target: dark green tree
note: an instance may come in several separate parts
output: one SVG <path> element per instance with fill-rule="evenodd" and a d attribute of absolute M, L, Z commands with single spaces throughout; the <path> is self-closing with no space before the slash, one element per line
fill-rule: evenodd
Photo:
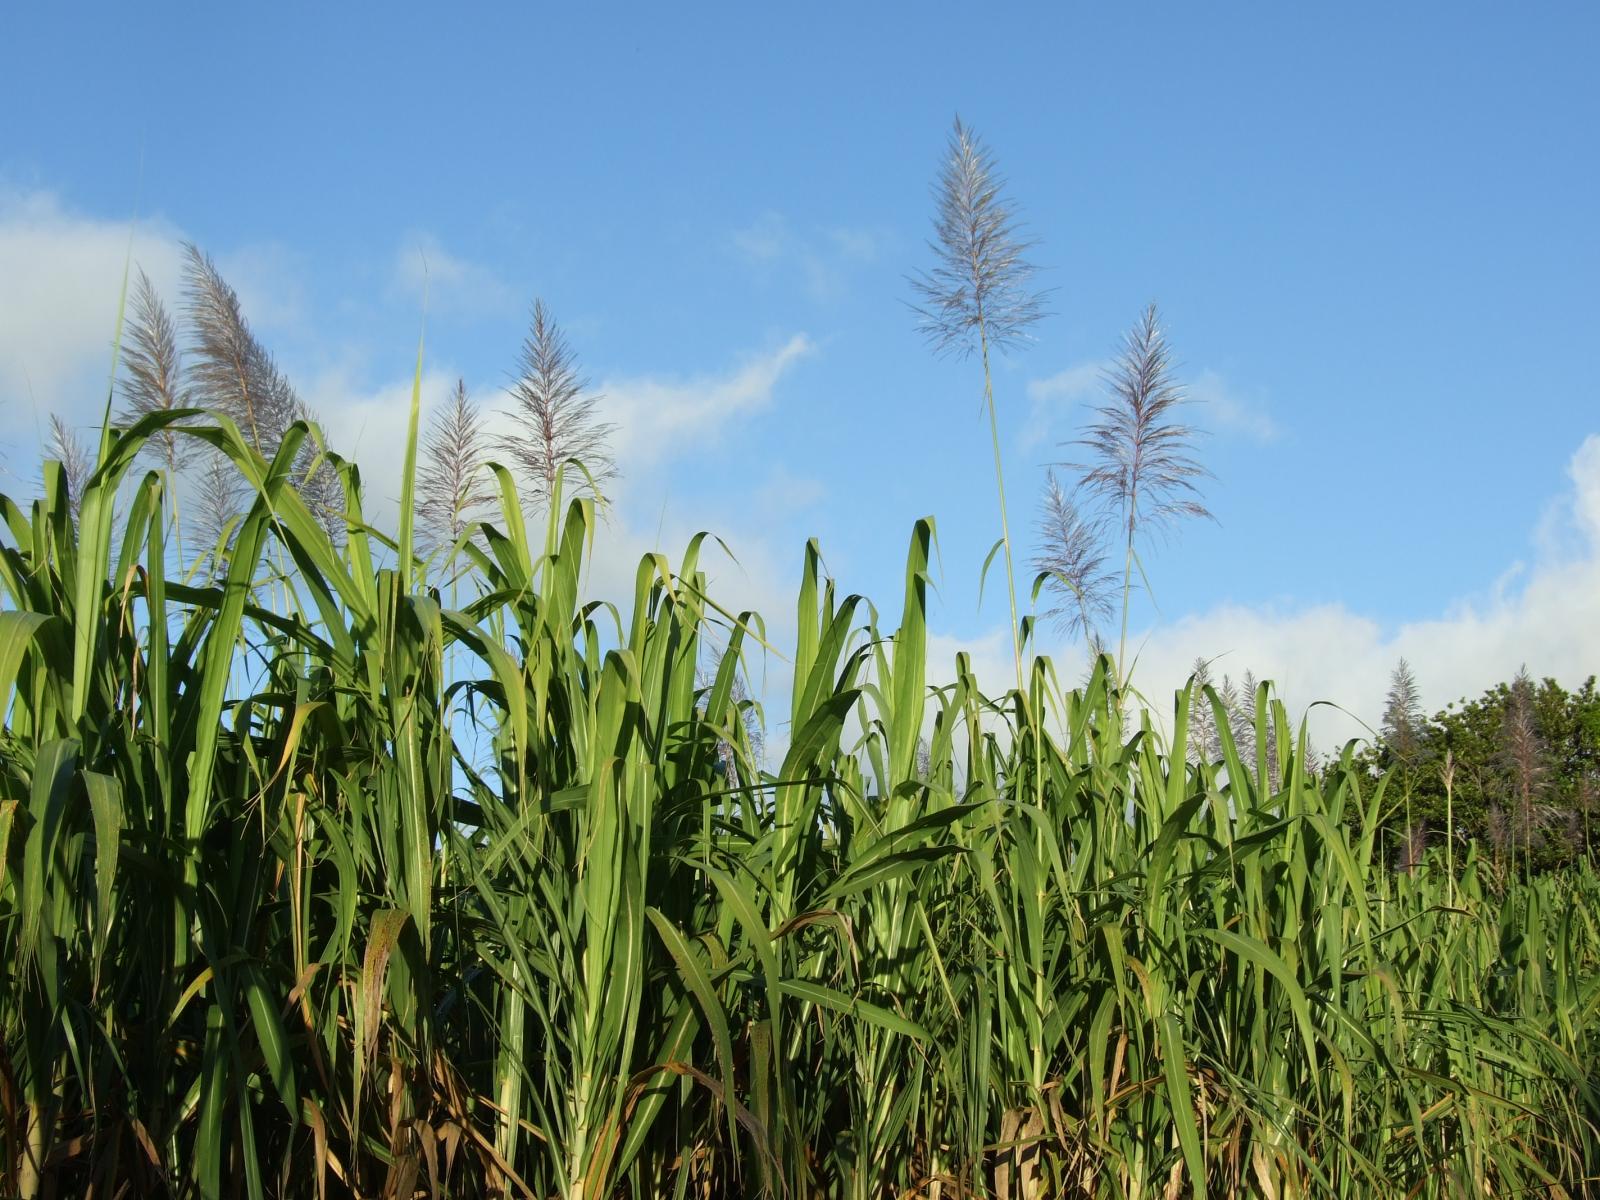
<path fill-rule="evenodd" d="M 1356 762 L 1372 775 L 1392 772 L 1390 802 L 1380 818 L 1394 846 L 1404 845 L 1409 800 L 1410 821 L 1439 832 L 1436 841 L 1453 832 L 1457 840 L 1475 840 L 1500 864 L 1538 871 L 1560 867 L 1594 851 L 1600 807 L 1600 694 L 1594 676 L 1570 691 L 1552 679 L 1521 678 L 1495 684 L 1476 698 L 1463 697 L 1408 729 L 1398 719 L 1406 710 L 1404 690 L 1391 687 L 1391 696 L 1379 741 L 1357 756 Z"/>

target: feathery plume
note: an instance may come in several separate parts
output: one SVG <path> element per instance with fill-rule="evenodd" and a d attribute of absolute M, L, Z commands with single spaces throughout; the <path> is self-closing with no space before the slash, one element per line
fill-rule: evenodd
<path fill-rule="evenodd" d="M 1253 765 L 1257 752 L 1257 729 L 1256 725 L 1258 682 L 1251 669 L 1246 668 L 1239 689 L 1238 699 L 1239 709 L 1238 716 L 1240 731 L 1237 741 L 1247 765 Z"/>
<path fill-rule="evenodd" d="M 1005 181 L 998 175 L 992 154 L 974 132 L 957 117 L 949 140 L 946 158 L 932 189 L 935 201 L 935 238 L 929 243 L 938 260 L 932 270 L 914 275 L 910 282 L 922 302 L 913 306 L 920 318 L 919 327 L 938 352 L 965 356 L 990 347 L 1005 349 L 1027 338 L 1029 328 L 1043 315 L 1042 295 L 1031 287 L 1035 269 L 1026 256 L 1035 244 L 1020 235 L 1012 202 L 1004 195 Z"/>
<path fill-rule="evenodd" d="M 1033 244 L 1019 235 L 1016 218 L 990 151 L 957 115 L 948 144 L 947 154 L 932 188 L 935 203 L 934 238 L 929 244 L 936 257 L 934 268 L 911 277 L 910 282 L 921 302 L 913 304 L 920 326 L 936 353 L 952 353 L 964 358 L 978 351 L 982 362 L 985 398 L 993 448 L 1017 689 L 1024 690 L 1021 641 L 1000 442 L 990 363 L 990 348 L 1005 349 L 1026 339 L 1029 328 L 1042 314 L 1042 297 L 1032 286 L 1034 268 L 1025 255 Z"/>
<path fill-rule="evenodd" d="M 1198 656 L 1193 664 L 1188 725 L 1188 757 L 1192 763 L 1214 763 L 1220 761 L 1222 757 L 1214 710 L 1203 689 L 1212 684 L 1209 660 Z"/>
<path fill-rule="evenodd" d="M 74 523 L 78 520 L 84 488 L 94 469 L 94 463 L 84 442 L 70 426 L 57 413 L 50 416 L 50 430 L 44 449 L 45 460 L 60 462 L 68 495 L 69 510 Z"/>
<path fill-rule="evenodd" d="M 1542 834 L 1549 814 L 1544 798 L 1549 770 L 1549 752 L 1537 728 L 1535 712 L 1535 688 L 1525 664 L 1515 675 L 1509 689 L 1499 732 L 1499 759 L 1506 789 L 1510 794 L 1513 809 L 1511 834 L 1513 839 L 1520 838 L 1525 857 L 1543 846 Z"/>
<path fill-rule="evenodd" d="M 1212 517 L 1201 500 L 1196 481 L 1211 475 L 1194 455 L 1195 430 L 1177 419 L 1177 408 L 1189 402 L 1183 388 L 1173 379 L 1170 352 L 1156 306 L 1152 303 L 1126 338 L 1121 352 L 1106 378 L 1112 396 L 1095 410 L 1097 418 L 1086 436 L 1075 443 L 1088 449 L 1090 462 L 1081 465 L 1084 486 L 1110 509 L 1120 514 L 1132 536 L 1141 525 L 1163 525 L 1184 517 Z"/>
<path fill-rule="evenodd" d="M 176 327 L 142 267 L 137 275 L 130 320 L 125 333 L 121 359 L 124 370 L 121 389 L 125 404 L 119 419 L 130 424 L 151 414 L 191 407 L 191 398 L 178 345 Z M 145 450 L 165 464 L 170 474 L 177 474 L 187 463 L 190 448 L 173 427 L 167 427 L 147 444 Z"/>
<path fill-rule="evenodd" d="M 1099 620 L 1109 615 L 1115 576 L 1106 569 L 1104 552 L 1098 530 L 1085 517 L 1054 471 L 1049 472 L 1037 520 L 1039 547 L 1032 562 L 1036 573 L 1045 577 L 1044 587 L 1058 602 L 1044 614 L 1054 619 L 1067 637 L 1079 632 L 1088 637 L 1096 631 Z"/>
<path fill-rule="evenodd" d="M 191 380 L 203 407 L 232 419 L 250 445 L 268 459 L 275 453 L 285 431 L 298 415 L 298 398 L 270 355 L 254 336 L 243 314 L 236 294 L 220 273 L 211 259 L 192 244 L 185 246 L 186 313 L 193 338 Z"/>
<path fill-rule="evenodd" d="M 243 478 L 232 462 L 219 450 L 208 448 L 203 451 L 194 479 L 194 496 L 200 542 L 197 557 L 202 558 L 226 539 L 230 545 L 233 531 L 230 524 L 243 513 L 247 487 Z"/>
<path fill-rule="evenodd" d="M 1196 481 L 1211 475 L 1193 454 L 1196 431 L 1178 419 L 1178 409 L 1188 401 L 1183 389 L 1173 378 L 1170 354 L 1155 304 L 1151 304 L 1126 338 L 1121 353 L 1106 376 L 1111 397 L 1096 409 L 1096 421 L 1076 444 L 1087 448 L 1089 462 L 1073 465 L 1082 472 L 1082 485 L 1115 519 L 1125 537 L 1121 642 L 1118 657 L 1119 670 L 1124 670 L 1129 609 L 1136 541 L 1146 524 L 1158 529 L 1185 517 L 1212 517 L 1202 502 Z"/>
<path fill-rule="evenodd" d="M 479 509 L 493 500 L 494 493 L 482 477 L 487 454 L 480 413 L 470 399 L 463 381 L 458 380 L 448 403 L 433 413 L 417 475 L 417 512 L 428 535 L 438 544 L 454 543 Z"/>
<path fill-rule="evenodd" d="M 1241 760 L 1247 765 L 1253 761 L 1255 753 L 1254 698 L 1234 682 L 1229 674 L 1225 674 L 1220 688 L 1216 689 L 1224 711 L 1227 716 L 1229 729 Z M 1247 671 L 1246 680 L 1251 682 L 1252 678 Z"/>
<path fill-rule="evenodd" d="M 743 663 L 736 659 L 728 699 L 728 728 L 730 732 L 742 724 L 747 761 L 754 767 L 750 778 L 744 778 L 740 768 L 741 749 L 726 739 L 718 740 L 716 751 L 720 771 L 730 787 L 748 786 L 757 783 L 765 746 L 765 737 L 759 702 L 750 695 L 741 668 Z M 707 669 L 698 672 L 700 686 L 704 690 L 696 706 L 705 715 L 713 685 L 727 662 L 727 649 L 714 655 Z M 719 720 L 723 714 L 709 714 Z"/>
<path fill-rule="evenodd" d="M 275 456 L 289 427 L 299 420 L 315 424 L 315 414 L 304 404 L 273 358 L 250 329 L 233 288 L 224 279 L 210 257 L 191 244 L 185 244 L 186 312 L 193 337 L 190 381 L 201 408 L 231 418 L 248 444 L 267 460 Z M 337 536 L 343 524 L 344 495 L 341 483 L 310 438 L 296 455 L 293 480 L 297 491 L 330 536 Z M 208 464 L 206 485 L 201 488 L 203 527 L 218 532 L 242 510 L 243 486 L 226 486 L 219 467 Z"/>
<path fill-rule="evenodd" d="M 1415 766 L 1421 747 L 1422 727 L 1424 720 L 1417 681 L 1408 661 L 1401 656 L 1392 672 L 1380 729 L 1383 740 L 1390 752 L 1406 766 Z"/>
<path fill-rule="evenodd" d="M 342 479 L 314 441 L 308 438 L 296 456 L 293 475 L 296 489 L 323 529 L 336 544 L 340 541 L 346 529 L 346 499 Z M 294 419 L 322 428 L 316 412 L 301 402 L 295 408 Z"/>
<path fill-rule="evenodd" d="M 511 390 L 513 432 L 499 439 L 498 445 L 520 471 L 535 508 L 549 504 L 562 463 L 575 458 L 587 469 L 596 490 L 617 474 L 608 446 L 614 426 L 597 419 L 598 397 L 588 391 L 588 381 L 581 376 L 572 351 L 543 301 L 536 299 L 529 332 L 522 346 L 520 370 Z M 570 474 L 566 479 L 567 488 L 587 489 L 588 481 Z"/>

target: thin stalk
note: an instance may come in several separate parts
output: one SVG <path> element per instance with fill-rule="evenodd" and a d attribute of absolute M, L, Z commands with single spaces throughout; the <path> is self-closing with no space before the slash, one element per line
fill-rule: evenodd
<path fill-rule="evenodd" d="M 984 319 L 979 315 L 979 332 L 986 402 L 991 430 L 1009 603 L 1010 629 L 1019 699 L 1025 693 L 1021 661 L 1020 638 L 1015 589 L 1012 551 L 1007 512 L 1001 449 L 991 375 L 987 332 Z"/>
<path fill-rule="evenodd" d="M 178 491 L 176 484 L 176 471 L 169 466 L 168 479 L 173 520 L 174 540 L 179 572 L 184 570 L 184 547 Z"/>
<path fill-rule="evenodd" d="M 1442 773 L 1446 794 L 1446 851 L 1449 905 L 1455 906 L 1455 880 L 1453 862 L 1454 825 L 1453 816 L 1453 789 L 1454 767 L 1453 754 L 1447 749 Z"/>
<path fill-rule="evenodd" d="M 1411 803 L 1412 795 L 1409 779 L 1404 794 L 1405 815 L 1404 842 L 1404 854 L 1407 873 L 1413 871 L 1415 867 L 1414 848 L 1414 828 Z"/>
<path fill-rule="evenodd" d="M 1075 444 L 1088 448 L 1088 462 L 1073 465 L 1082 472 L 1081 483 L 1091 498 L 1103 504 L 1108 517 L 1119 514 L 1126 523 L 1122 625 L 1117 676 L 1119 687 L 1126 681 L 1125 665 L 1135 538 L 1141 525 L 1169 524 L 1186 517 L 1211 517 L 1200 496 L 1197 482 L 1210 474 L 1194 452 L 1195 431 L 1177 417 L 1187 399 L 1184 390 L 1172 376 L 1170 353 L 1156 307 L 1151 304 L 1125 339 L 1122 351 L 1105 378 L 1111 395 L 1096 409 L 1096 420 Z"/>
<path fill-rule="evenodd" d="M 1121 623 L 1117 664 L 1117 676 L 1119 707 L 1126 682 L 1125 662 L 1131 599 L 1131 575 L 1134 558 L 1134 543 L 1136 527 L 1137 497 L 1137 479 L 1132 482 L 1128 503 L 1128 509 L 1121 611 Z"/>
<path fill-rule="evenodd" d="M 26 1144 L 18 1166 L 18 1195 L 24 1200 L 31 1200 L 40 1193 L 41 1182 L 40 1165 L 43 1161 L 46 1147 L 46 1107 L 41 1101 L 30 1099 L 23 1117 L 27 1124 Z"/>

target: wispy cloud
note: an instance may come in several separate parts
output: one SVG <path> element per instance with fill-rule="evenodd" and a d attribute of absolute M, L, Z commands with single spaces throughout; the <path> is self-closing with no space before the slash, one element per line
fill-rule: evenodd
<path fill-rule="evenodd" d="M 750 225 L 734 232 L 731 239 L 735 249 L 746 262 L 753 265 L 772 263 L 783 257 L 793 245 L 793 235 L 786 220 L 779 214 L 769 211 Z"/>
<path fill-rule="evenodd" d="M 313 268 L 304 254 L 280 242 L 270 242 L 223 249 L 215 255 L 219 270 L 238 294 L 241 307 L 255 331 L 269 333 L 315 334 L 312 303 L 306 285 Z"/>
<path fill-rule="evenodd" d="M 1075 408 L 1094 403 L 1102 393 L 1104 376 L 1108 363 L 1102 359 L 1070 366 L 1050 376 L 1029 381 L 1025 389 L 1029 400 L 1029 412 L 1019 437 L 1019 444 L 1023 450 L 1030 450 L 1047 441 L 1062 440 L 1065 421 Z"/>
<path fill-rule="evenodd" d="M 1229 604 L 1182 616 L 1131 640 L 1137 651 L 1133 681 L 1163 729 L 1170 731 L 1174 692 L 1185 683 L 1197 658 L 1211 659 L 1214 678 L 1229 673 L 1236 681 L 1249 669 L 1260 680 L 1271 680 L 1295 723 L 1305 717 L 1313 742 L 1323 751 L 1338 749 L 1347 739 L 1368 737 L 1379 722 L 1390 674 L 1399 658 L 1405 657 L 1416 672 L 1425 708 L 1432 712 L 1461 697 L 1478 695 L 1525 665 L 1535 678 L 1552 677 L 1572 688 L 1600 669 L 1600 622 L 1595 621 L 1596 597 L 1600 595 L 1600 434 L 1590 435 L 1571 458 L 1567 472 L 1569 486 L 1557 506 L 1567 535 L 1563 557 L 1513 565 L 1480 589 L 1449 604 L 1436 615 L 1390 627 L 1361 610 L 1361 602 Z M 965 637 L 930 636 L 929 681 L 949 679 L 955 651 L 969 651 L 981 686 L 997 694 L 1012 685 L 1008 635 L 1002 627 L 990 627 Z M 1065 683 L 1074 684 L 1087 664 L 1083 646 L 1048 643 Z"/>
<path fill-rule="evenodd" d="M 1196 656 L 1221 657 L 1214 670 L 1239 676 L 1246 668 L 1280 683 L 1293 712 L 1322 699 L 1343 706 L 1368 723 L 1377 722 L 1390 670 L 1402 655 L 1414 666 L 1429 711 L 1507 679 L 1524 663 L 1536 677 L 1551 676 L 1573 685 L 1600 667 L 1600 623 L 1594 619 L 1600 592 L 1600 435 L 1590 435 L 1571 458 L 1567 468 L 1568 487 L 1558 506 L 1567 535 L 1561 556 L 1513 565 L 1474 594 L 1460 598 L 1437 615 L 1388 628 L 1348 602 L 1300 607 L 1224 605 L 1157 629 L 1144 644 L 1137 673 L 1148 697 L 1167 697 L 1184 680 Z M 1330 707 L 1312 714 L 1312 734 L 1326 747 L 1365 732 L 1361 724 Z"/>
<path fill-rule="evenodd" d="M 317 414 L 332 448 L 360 466 L 369 518 L 381 527 L 396 521 L 413 385 L 412 377 L 399 377 L 377 386 L 367 386 L 341 368 L 310 377 L 302 392 Z M 445 403 L 457 379 L 456 374 L 436 365 L 425 370 L 420 393 L 421 429 L 425 434 L 431 410 Z"/>
<path fill-rule="evenodd" d="M 618 504 L 624 521 L 634 518 L 646 526 L 658 500 L 655 487 L 635 487 L 681 453 L 717 443 L 734 425 L 770 407 L 782 378 L 813 349 L 809 337 L 797 333 L 782 345 L 725 370 L 679 378 L 648 375 L 612 378 L 596 385 L 603 417 L 617 426 L 612 446 L 623 475 L 611 499 Z M 370 509 L 368 516 L 381 526 L 395 517 L 412 387 L 410 375 L 372 384 L 358 368 L 340 367 L 307 378 L 302 394 L 318 413 L 332 446 L 360 466 Z M 490 440 L 511 432 L 509 395 L 503 385 L 476 384 L 467 376 L 468 391 L 478 405 Z M 794 508 L 821 499 L 821 484 L 780 470 L 768 480 L 769 489 L 782 486 L 783 497 L 763 491 L 751 509 L 781 502 Z M 432 410 L 445 402 L 458 374 L 441 362 L 426 368 L 421 387 L 422 426 L 425 430 Z"/>
<path fill-rule="evenodd" d="M 757 508 L 770 515 L 786 515 L 814 506 L 828 494 L 824 483 L 817 478 L 796 474 L 780 462 L 773 465 L 768 471 L 765 481 L 754 497 Z"/>
<path fill-rule="evenodd" d="M 732 234 L 730 240 L 734 253 L 746 266 L 767 276 L 788 272 L 798 273 L 812 299 L 824 302 L 844 292 L 851 270 L 878 257 L 882 238 L 867 229 L 823 225 L 801 231 L 783 214 L 771 210 Z"/>
<path fill-rule="evenodd" d="M 1030 410 L 1018 437 L 1019 447 L 1026 452 L 1048 441 L 1060 441 L 1069 436 L 1066 430 L 1069 421 L 1081 423 L 1085 415 L 1081 410 L 1100 403 L 1105 393 L 1105 373 L 1110 364 L 1109 360 L 1095 360 L 1072 365 L 1047 377 L 1031 380 L 1026 387 Z M 1245 395 L 1216 370 L 1206 369 L 1195 374 L 1185 387 L 1189 398 L 1194 404 L 1190 418 L 1193 422 L 1215 431 L 1241 436 L 1263 444 L 1276 441 L 1282 432 L 1263 400 Z"/>
<path fill-rule="evenodd" d="M 503 312 L 514 309 L 520 301 L 514 290 L 489 267 L 450 252 L 434 234 L 414 229 L 403 237 L 394 257 L 391 284 L 394 294 L 419 303 L 425 298 L 432 310 L 476 314 Z"/>
<path fill-rule="evenodd" d="M 55 411 L 72 425 L 97 424 L 105 404 L 124 269 L 128 263 L 143 270 L 174 311 L 181 306 L 181 246 L 185 232 L 161 218 L 139 220 L 95 217 L 72 209 L 50 191 L 8 189 L 0 184 L 0 415 L 0 427 L 14 444 L 35 440 L 21 434 Z M 240 296 L 241 305 L 253 327 L 270 331 L 305 328 L 309 311 L 300 256 L 280 244 L 259 244 L 219 249 L 216 258 L 223 273 Z"/>
<path fill-rule="evenodd" d="M 1220 432 L 1237 434 L 1262 444 L 1270 443 L 1277 440 L 1281 432 L 1272 415 L 1262 400 L 1245 396 L 1214 370 L 1202 370 L 1187 387 L 1189 398 L 1200 406 L 1197 421 Z"/>
<path fill-rule="evenodd" d="M 678 379 L 653 376 L 622 377 L 603 380 L 598 388 L 604 417 L 617 425 L 615 453 L 624 473 L 667 459 L 686 447 L 719 439 L 731 424 L 765 409 L 772 403 L 776 387 L 795 364 L 814 351 L 810 337 L 800 332 L 772 351 L 752 357 L 739 366 L 723 372 Z"/>
<path fill-rule="evenodd" d="M 0 425 L 16 431 L 34 424 L 29 410 L 36 405 L 39 413 L 59 412 L 72 423 L 98 416 L 105 402 L 124 266 L 130 255 L 168 295 L 180 274 L 179 233 L 166 223 L 105 220 L 70 211 L 52 192 L 12 191 L 0 187 L 0 378 Z"/>

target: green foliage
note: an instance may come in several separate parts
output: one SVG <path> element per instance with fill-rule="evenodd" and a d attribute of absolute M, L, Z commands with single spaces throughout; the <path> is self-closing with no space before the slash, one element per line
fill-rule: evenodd
<path fill-rule="evenodd" d="M 1389 736 L 1357 755 L 1356 762 L 1370 772 L 1392 772 L 1391 795 L 1408 797 L 1415 822 L 1426 822 L 1432 841 L 1442 841 L 1447 824 L 1446 774 L 1450 774 L 1456 839 L 1480 841 L 1493 860 L 1502 866 L 1546 870 L 1593 859 L 1600 830 L 1600 693 L 1592 676 L 1571 692 L 1552 679 L 1501 682 L 1476 698 L 1454 701 L 1431 719 L 1417 722 L 1403 753 Z M 1519 793 L 1520 768 L 1510 727 L 1516 713 L 1519 688 L 1524 688 L 1534 769 L 1526 804 Z M 1383 834 L 1392 840 L 1399 838 L 1402 815 L 1396 807 L 1382 815 Z"/>
<path fill-rule="evenodd" d="M 648 554 L 624 607 L 583 600 L 578 581 L 598 530 L 590 500 L 549 504 L 542 543 L 529 539 L 512 477 L 495 468 L 502 503 L 493 520 L 425 560 L 365 525 L 357 471 L 330 454 L 323 464 L 345 491 L 335 535 L 294 491 L 309 430 L 292 423 L 270 462 L 228 421 L 201 429 L 181 410 L 151 414 L 105 443 L 74 523 L 58 465 L 29 508 L 0 497 L 0 700 L 7 702 L 0 771 L 0 1192 L 28 1197 L 798 1196 L 1591 1195 L 1600 1165 L 1597 1098 L 1600 880 L 1586 867 L 1499 885 L 1474 851 L 1449 881 L 1432 858 L 1405 875 L 1387 870 L 1376 817 L 1394 805 L 1395 779 L 1373 779 L 1352 752 L 1308 773 L 1305 742 L 1264 687 L 1255 693 L 1248 763 L 1217 692 L 1200 688 L 1219 753 L 1189 756 L 1190 689 L 1173 697 L 1171 739 L 1122 697 L 1109 659 L 1072 690 L 1038 657 L 1018 690 L 985 698 L 962 655 L 950 686 L 929 687 L 925 600 L 933 524 L 914 528 L 898 627 L 883 630 L 860 597 L 837 597 L 813 543 L 803 557 L 788 746 L 780 762 L 757 762 L 738 678 L 765 627 L 708 597 L 695 538 L 675 564 Z M 172 428 L 221 455 L 249 495 L 222 573 L 204 586 L 179 581 L 168 544 L 166 478 L 131 471 L 144 444 Z M 1592 687 L 1572 720 L 1592 747 Z"/>

